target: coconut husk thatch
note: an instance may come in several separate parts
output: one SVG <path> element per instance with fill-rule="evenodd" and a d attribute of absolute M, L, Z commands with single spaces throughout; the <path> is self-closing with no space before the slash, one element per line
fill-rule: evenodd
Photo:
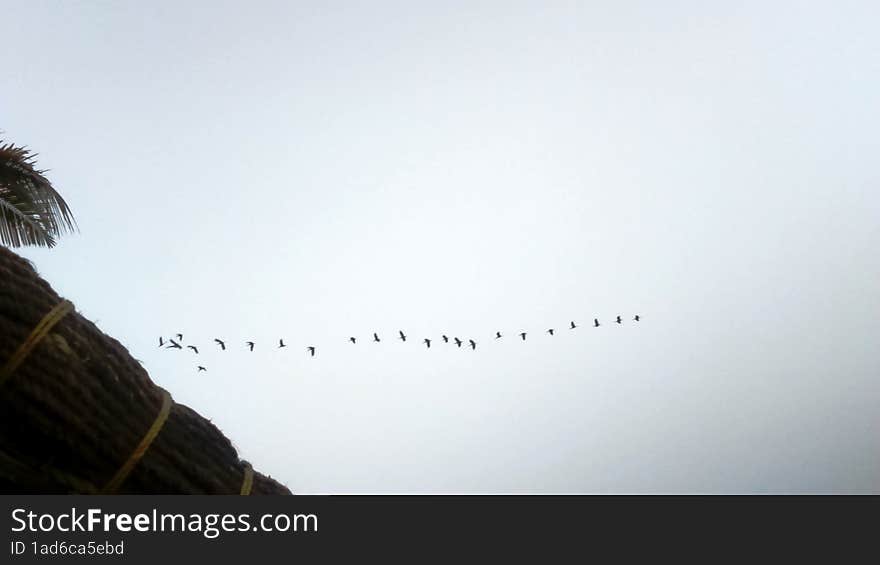
<path fill-rule="evenodd" d="M 27 493 L 232 494 L 290 494 L 289 490 L 269 477 L 252 471 L 248 463 L 240 460 L 229 440 L 211 423 L 189 407 L 169 401 L 171 396 L 153 383 L 145 370 L 118 341 L 105 334 L 59 297 L 26 260 L 0 246 L 0 493 Z M 159 432 L 150 442 L 149 431 Z"/>

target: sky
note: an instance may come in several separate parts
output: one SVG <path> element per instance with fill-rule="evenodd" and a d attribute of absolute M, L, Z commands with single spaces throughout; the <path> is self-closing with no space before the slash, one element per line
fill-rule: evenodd
<path fill-rule="evenodd" d="M 880 294 L 878 132 L 880 128 L 880 6 L 875 2 L 161 2 L 34 2 L 6 2 L 0 28 L 9 57 L 0 80 L 0 125 L 4 138 L 39 152 L 38 163 L 71 207 L 81 229 L 52 249 L 19 249 L 58 292 L 141 361 L 157 384 L 216 424 L 252 464 L 298 493 L 767 493 L 880 491 Z M 179 333 L 201 352 L 160 350 L 157 337 Z M 440 342 L 443 333 L 477 341 L 476 351 Z M 227 340 L 224 353 L 211 340 Z"/>

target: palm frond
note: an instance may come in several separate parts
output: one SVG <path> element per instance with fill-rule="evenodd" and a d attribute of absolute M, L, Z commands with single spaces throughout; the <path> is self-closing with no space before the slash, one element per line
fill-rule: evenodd
<path fill-rule="evenodd" d="M 33 245 L 53 247 L 59 235 L 77 230 L 76 222 L 67 204 L 58 192 L 54 189 L 42 170 L 37 170 L 34 166 L 35 155 L 26 148 L 0 142 L 0 243 L 14 247 L 25 245 Z"/>
<path fill-rule="evenodd" d="M 55 240 L 48 229 L 41 222 L 37 214 L 20 203 L 16 204 L 9 200 L 0 197 L 0 241 L 12 247 L 19 247 L 23 245 L 33 245 L 51 247 L 55 245 Z"/>

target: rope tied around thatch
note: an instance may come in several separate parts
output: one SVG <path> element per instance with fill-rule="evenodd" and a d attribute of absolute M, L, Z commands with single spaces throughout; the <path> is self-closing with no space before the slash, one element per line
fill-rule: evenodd
<path fill-rule="evenodd" d="M 116 492 L 145 453 L 155 438 L 160 432 L 170 412 L 171 407 L 173 403 L 171 396 L 167 391 L 163 390 L 163 401 L 159 412 L 156 418 L 144 437 L 123 465 L 101 491 L 105 494 L 111 494 Z"/>
<path fill-rule="evenodd" d="M 33 349 L 66 314 L 73 310 L 73 304 L 67 300 L 63 300 L 50 310 L 35 327 L 27 338 L 19 347 L 7 362 L 0 370 L 0 385 L 1 387 Z"/>
<path fill-rule="evenodd" d="M 249 496 L 253 487 L 254 471 L 252 467 L 249 463 L 246 463 L 242 484 L 239 494 L 243 496 Z"/>
<path fill-rule="evenodd" d="M 121 492 L 126 493 L 289 494 L 289 490 L 270 478 L 254 472 L 248 463 L 239 459 L 233 445 L 215 426 L 188 407 L 174 402 L 167 391 L 155 385 L 142 367 L 124 347 L 74 310 L 72 303 L 62 300 L 25 260 L 0 247 L 0 361 L 0 411 L 0 492 L 69 493 Z"/>

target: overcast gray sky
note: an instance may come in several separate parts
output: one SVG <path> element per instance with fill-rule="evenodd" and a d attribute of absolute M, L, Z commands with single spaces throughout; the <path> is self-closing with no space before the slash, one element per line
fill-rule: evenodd
<path fill-rule="evenodd" d="M 32 147 L 75 213 L 82 230 L 52 250 L 22 250 L 60 293 L 141 359 L 157 383 L 218 425 L 252 463 L 298 492 L 859 492 L 880 490 L 880 293 L 878 135 L 880 128 L 880 6 L 875 2 L 4 2 L 0 27 L 7 55 L 0 85 L 0 126 L 9 140 Z M 180 331 L 202 354 L 159 350 L 156 338 Z M 440 343 L 441 333 L 477 340 L 476 352 Z M 215 336 L 229 341 L 224 354 L 211 343 Z M 399 328 L 411 337 L 405 344 L 393 338 Z"/>

